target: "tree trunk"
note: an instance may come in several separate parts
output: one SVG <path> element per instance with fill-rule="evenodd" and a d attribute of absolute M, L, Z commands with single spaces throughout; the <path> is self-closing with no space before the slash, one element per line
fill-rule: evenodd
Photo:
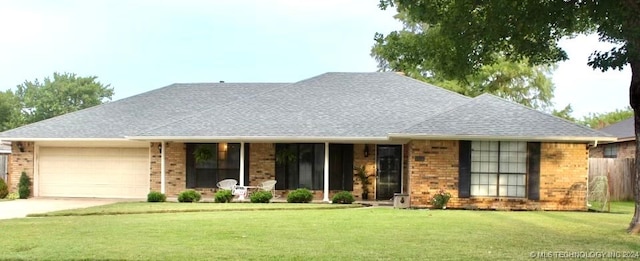
<path fill-rule="evenodd" d="M 635 180 L 631 181 L 634 183 L 634 190 L 635 208 L 634 215 L 628 228 L 628 232 L 632 234 L 636 234 L 640 233 L 640 160 L 640 59 L 632 59 L 629 60 L 632 73 L 631 82 L 629 91 L 630 97 L 630 104 L 634 112 L 635 132 L 636 141 L 635 164 Z"/>

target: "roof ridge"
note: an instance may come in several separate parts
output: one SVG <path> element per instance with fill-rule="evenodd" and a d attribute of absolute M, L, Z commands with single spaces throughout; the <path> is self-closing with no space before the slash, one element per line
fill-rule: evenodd
<path fill-rule="evenodd" d="M 417 82 L 428 86 L 438 88 L 436 89 L 442 90 L 446 92 L 449 92 L 458 96 L 465 97 L 463 98 L 469 99 L 473 99 L 476 97 L 470 97 L 442 87 L 423 81 L 404 75 L 399 74 L 396 72 L 381 72 L 384 73 L 390 73 L 400 77 L 407 78 Z"/>
<path fill-rule="evenodd" d="M 470 98 L 468 100 L 463 103 L 443 111 L 430 116 L 419 122 L 411 125 L 405 128 L 401 129 L 401 131 L 407 131 L 412 128 L 422 124 L 430 119 L 432 119 L 444 114 L 450 112 L 468 104 L 474 102 L 476 97 L 472 98 L 467 96 L 464 97 Z"/>

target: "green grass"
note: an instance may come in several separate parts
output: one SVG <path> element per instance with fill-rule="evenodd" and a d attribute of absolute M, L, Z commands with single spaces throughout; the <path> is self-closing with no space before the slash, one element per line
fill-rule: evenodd
<path fill-rule="evenodd" d="M 274 203 L 267 204 L 237 203 L 230 204 L 222 203 L 179 203 L 171 202 L 157 203 L 135 202 L 122 202 L 118 203 L 100 206 L 77 209 L 67 210 L 38 214 L 30 214 L 29 217 L 75 216 L 102 215 L 139 214 L 164 213 L 197 212 L 230 211 L 244 211 L 267 210 L 289 210 L 312 209 L 356 208 L 362 206 L 357 204 L 348 205 L 332 204 L 296 204 Z"/>
<path fill-rule="evenodd" d="M 633 204 L 614 203 L 615 213 L 573 212 L 520 212 L 441 210 L 402 210 L 386 208 L 319 209 L 264 211 L 224 211 L 123 215 L 53 217 L 0 220 L 0 230 L 3 237 L 0 255 L 0 259 L 69 259 L 236 260 L 427 260 L 497 260 L 530 259 L 530 252 L 573 251 L 603 251 L 607 252 L 640 251 L 640 237 L 626 234 L 625 230 L 632 216 Z M 148 204 L 134 203 L 106 206 L 120 209 L 141 207 Z M 210 204 L 232 207 L 246 207 L 252 204 Z M 209 204 L 175 204 L 192 206 Z"/>

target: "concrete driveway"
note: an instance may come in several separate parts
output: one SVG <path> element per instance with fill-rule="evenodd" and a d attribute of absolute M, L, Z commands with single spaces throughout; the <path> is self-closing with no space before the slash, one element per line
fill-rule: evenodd
<path fill-rule="evenodd" d="M 77 198 L 32 198 L 28 199 L 21 199 L 9 201 L 0 201 L 0 219 L 22 218 L 29 214 L 42 213 L 61 210 L 90 207 L 109 204 L 121 201 L 116 199 Z"/>

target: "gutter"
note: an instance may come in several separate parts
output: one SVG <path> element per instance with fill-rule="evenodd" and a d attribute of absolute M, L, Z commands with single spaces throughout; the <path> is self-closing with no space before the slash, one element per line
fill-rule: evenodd
<path fill-rule="evenodd" d="M 545 136 L 496 136 L 474 135 L 437 135 L 415 134 L 392 133 L 388 134 L 390 138 L 418 139 L 439 140 L 489 140 L 512 141 L 529 141 L 552 142 L 582 142 L 605 141 L 616 141 L 617 137 L 581 137 Z"/>

